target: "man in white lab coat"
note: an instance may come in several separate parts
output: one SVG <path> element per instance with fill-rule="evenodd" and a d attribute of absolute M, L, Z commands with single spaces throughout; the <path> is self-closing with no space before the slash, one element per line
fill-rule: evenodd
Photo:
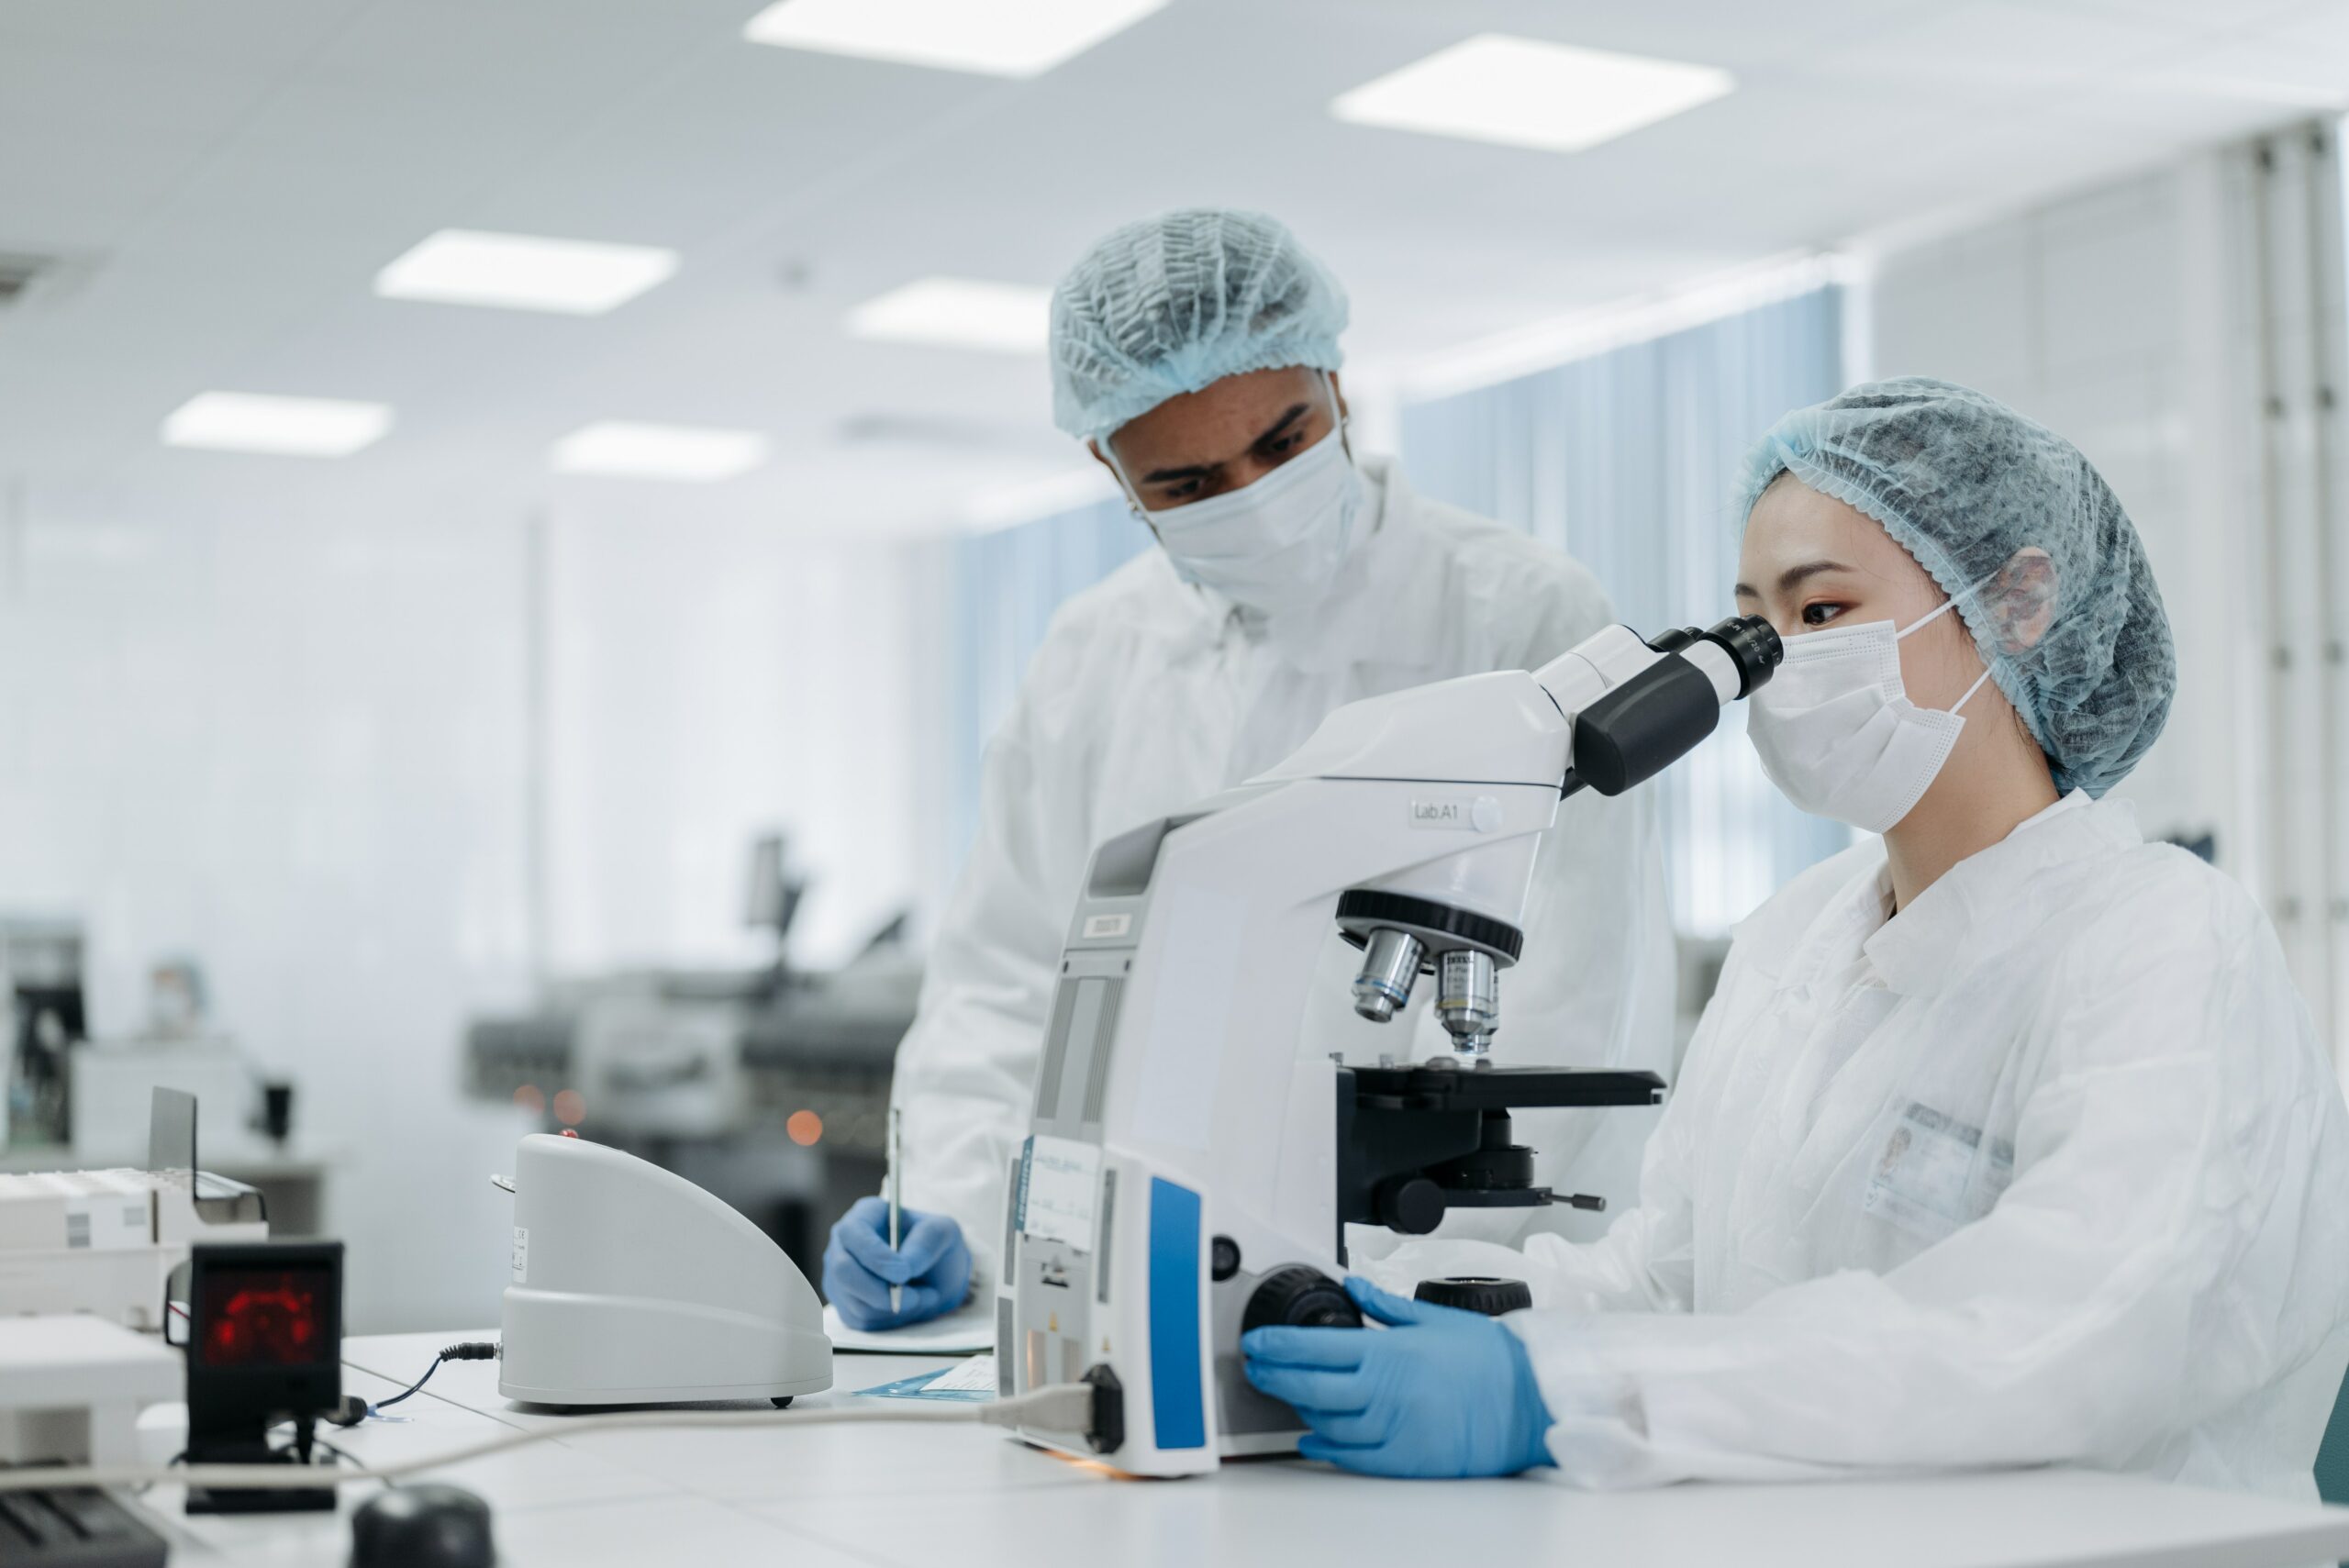
<path fill-rule="evenodd" d="M 1103 239 L 1061 283 L 1052 306 L 1055 419 L 1106 465 L 1159 545 L 1062 606 L 985 762 L 977 839 L 935 945 L 918 1016 L 899 1051 L 892 1101 L 902 1115 L 904 1230 L 893 1250 L 883 1202 L 866 1198 L 835 1227 L 823 1270 L 826 1293 L 852 1328 L 888 1329 L 991 1295 L 1000 1257 L 1006 1171 L 1025 1130 L 1060 951 L 1092 846 L 1106 836 L 1174 811 L 1273 766 L 1343 704 L 1458 675 L 1540 666 L 1612 619 L 1606 596 L 1582 566 L 1530 538 L 1413 494 L 1394 462 L 1353 452 L 1337 376 L 1347 301 L 1336 280 L 1275 219 L 1239 211 L 1191 208 L 1126 226 Z M 1520 962 L 1504 975 L 1497 1054 L 1507 1062 L 1667 1070 L 1672 1043 L 1673 952 L 1650 808 L 1584 794 L 1568 804 L 1538 856 Z M 1544 1184 L 1631 1204 L 1651 1111 L 1523 1113 L 1519 1136 L 1540 1150 Z M 1354 1054 L 1426 1057 L 1449 1050 L 1440 1028 L 1425 1016 L 1377 1029 L 1352 1018 L 1342 979 L 1314 1003 Z M 1591 1223 L 1559 1208 L 1531 1223 L 1573 1234 Z M 1361 1235 L 1355 1251 L 1378 1251 L 1384 1236 Z"/>

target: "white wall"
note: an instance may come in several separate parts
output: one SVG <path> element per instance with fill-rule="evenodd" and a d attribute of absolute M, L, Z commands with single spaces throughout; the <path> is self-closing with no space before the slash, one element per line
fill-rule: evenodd
<path fill-rule="evenodd" d="M 2247 716 L 2256 706 L 2255 583 L 2242 541 L 2256 527 L 2258 495 L 2243 428 L 2248 397 L 2237 330 L 2240 204 L 2225 159 L 2214 152 L 1881 256 L 1873 286 L 1872 374 L 1932 374 L 1969 384 L 2009 403 L 2075 441 L 2105 475 L 2139 528 L 2169 612 L 2178 648 L 2180 686 L 2165 732 L 2120 793 L 2136 800 L 2148 835 L 2216 830 L 2222 864 L 2255 883 L 2259 869 Z"/>
<path fill-rule="evenodd" d="M 513 1113 L 459 1098 L 461 1031 L 468 1015 L 528 1000 L 537 949 L 533 908 L 548 908 L 547 955 L 568 968 L 629 962 L 728 962 L 746 951 L 738 924 L 745 843 L 757 828 L 787 826 L 819 884 L 807 910 L 811 957 L 836 953 L 913 891 L 907 600 L 896 551 L 796 544 L 780 527 L 664 524 L 655 513 L 546 521 L 547 886 L 531 889 L 527 524 L 512 515 L 350 520 L 307 516 L 128 520 L 35 496 L 0 577 L 0 910 L 68 911 L 89 922 L 95 1029 L 120 1034 L 141 1021 L 146 964 L 167 951 L 197 954 L 210 974 L 214 1017 L 263 1066 L 298 1079 L 303 1131 L 346 1151 L 331 1218 L 349 1244 L 354 1330 L 494 1319 L 506 1217 L 485 1176 L 511 1162 Z"/>
<path fill-rule="evenodd" d="M 788 831 L 793 862 L 812 883 L 793 936 L 795 959 L 817 965 L 839 961 L 922 893 L 913 704 L 918 678 L 909 546 L 810 545 L 763 521 L 657 523 L 640 516 L 557 515 L 550 524 L 549 751 L 551 794 L 548 959 L 557 972 L 576 973 L 650 962 L 761 962 L 770 950 L 740 924 L 749 840 L 762 829 Z"/>
<path fill-rule="evenodd" d="M 2305 121 L 2143 174 L 1881 257 L 1875 290 L 1876 372 L 1943 373 L 2006 398 L 2076 440 L 2112 483 L 2143 533 L 2176 638 L 2180 686 L 2166 732 L 2121 793 L 2135 797 L 2149 833 L 2216 831 L 2220 862 L 2263 900 L 2321 1033 L 2349 1078 L 2349 677 L 2343 674 L 2349 609 L 2348 409 L 2340 395 L 2349 347 L 2338 125 Z"/>

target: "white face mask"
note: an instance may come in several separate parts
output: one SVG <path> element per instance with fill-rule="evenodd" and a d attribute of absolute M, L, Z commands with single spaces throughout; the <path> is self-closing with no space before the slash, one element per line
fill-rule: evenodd
<path fill-rule="evenodd" d="M 1959 712 L 1989 677 L 1987 667 L 1951 711 L 1919 708 L 1905 695 L 1898 643 L 1954 607 L 1953 599 L 1903 630 L 1888 620 L 1801 634 L 1786 639 L 1784 662 L 1748 702 L 1747 730 L 1768 777 L 1799 809 L 1880 834 L 1898 823 L 1912 810 L 1945 762 L 1965 722 Z"/>
<path fill-rule="evenodd" d="M 1183 581 L 1214 589 L 1234 602 L 1270 616 L 1313 606 L 1327 595 L 1348 554 L 1362 500 L 1362 486 L 1346 448 L 1342 417 L 1309 449 L 1239 490 L 1160 511 L 1143 510 L 1108 442 L 1102 443 L 1136 513 L 1152 528 Z"/>

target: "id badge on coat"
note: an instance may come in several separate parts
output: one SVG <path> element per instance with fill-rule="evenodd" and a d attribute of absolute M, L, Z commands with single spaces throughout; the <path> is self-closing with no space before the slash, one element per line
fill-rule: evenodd
<path fill-rule="evenodd" d="M 1904 1109 L 1882 1150 L 1862 1202 L 1863 1211 L 1931 1243 L 1987 1213 L 2012 1180 L 2013 1146 L 1915 1101 Z"/>

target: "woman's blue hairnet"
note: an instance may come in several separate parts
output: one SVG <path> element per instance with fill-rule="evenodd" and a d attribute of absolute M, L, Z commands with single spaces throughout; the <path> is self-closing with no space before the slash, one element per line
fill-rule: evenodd
<path fill-rule="evenodd" d="M 1332 273 L 1302 248 L 1285 226 L 1262 213 L 1193 207 L 1122 226 L 1097 243 L 1063 279 L 1052 296 L 1050 323 L 1055 424 L 1080 439 L 1101 438 L 1174 395 L 1195 392 L 1223 377 L 1264 369 L 1298 365 L 1334 372 L 1343 361 L 1337 338 L 1348 322 L 1348 299 Z"/>
<path fill-rule="evenodd" d="M 1946 381 L 1908 377 L 1858 385 L 1823 404 L 1785 415 L 1749 455 L 1742 476 L 1741 519 L 1782 472 L 1875 517 L 1955 602 L 1992 674 L 2050 760 L 2057 786 L 2100 795 L 2131 771 L 2162 730 L 2177 683 L 2174 643 L 2163 604 L 2136 530 L 2104 479 L 2071 443 L 1986 395 Z M 2052 573 L 2020 555 L 2034 550 L 2050 558 Z"/>

